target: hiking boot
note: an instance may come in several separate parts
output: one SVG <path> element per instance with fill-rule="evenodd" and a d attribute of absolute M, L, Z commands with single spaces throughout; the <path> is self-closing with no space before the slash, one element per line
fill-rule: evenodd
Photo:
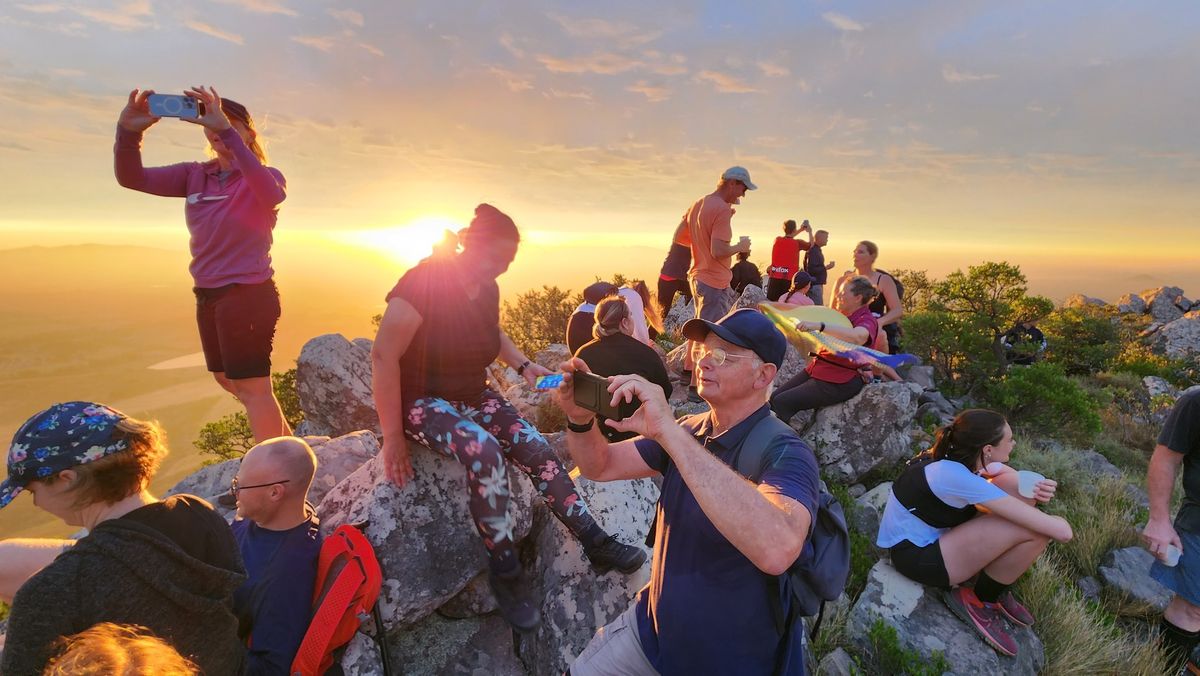
<path fill-rule="evenodd" d="M 505 620 L 518 631 L 527 632 L 536 628 L 541 622 L 540 610 L 533 604 L 528 587 L 523 583 L 519 571 L 509 576 L 500 576 L 489 571 L 489 581 L 501 613 Z"/>
<path fill-rule="evenodd" d="M 690 403 L 694 403 L 698 404 L 704 402 L 704 400 L 698 393 L 697 386 L 689 386 L 688 390 L 688 394 L 687 398 Z"/>
<path fill-rule="evenodd" d="M 1018 650 L 1018 646 L 1012 637 L 1004 630 L 1002 614 L 997 604 L 988 604 L 979 600 L 971 589 L 959 586 L 944 594 L 943 598 L 950 610 L 966 623 L 974 628 L 981 637 L 998 652 L 1007 656 L 1015 656 Z"/>
<path fill-rule="evenodd" d="M 1032 626 L 1034 619 L 1031 613 L 1022 604 L 1018 602 L 1010 591 L 1005 591 L 999 598 L 996 605 L 1009 620 L 1018 625 L 1026 627 Z"/>
<path fill-rule="evenodd" d="M 614 569 L 624 574 L 630 574 L 639 570 L 647 558 L 644 550 L 636 546 L 624 544 L 617 540 L 615 536 L 609 535 L 604 541 L 592 547 L 585 547 L 585 554 L 596 571 L 602 574 Z"/>

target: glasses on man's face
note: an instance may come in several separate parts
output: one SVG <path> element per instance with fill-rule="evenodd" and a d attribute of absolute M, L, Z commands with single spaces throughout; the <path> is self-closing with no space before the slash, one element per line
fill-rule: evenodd
<path fill-rule="evenodd" d="M 229 494 L 237 498 L 239 491 L 288 483 L 290 480 L 287 479 L 254 485 L 243 486 L 239 484 L 239 479 L 235 476 L 231 481 Z"/>
<path fill-rule="evenodd" d="M 751 359 L 757 357 L 754 355 L 738 355 L 730 354 L 720 347 L 716 347 L 710 348 L 701 344 L 699 351 L 699 359 L 709 357 L 715 366 L 721 366 L 725 363 L 727 359 Z"/>

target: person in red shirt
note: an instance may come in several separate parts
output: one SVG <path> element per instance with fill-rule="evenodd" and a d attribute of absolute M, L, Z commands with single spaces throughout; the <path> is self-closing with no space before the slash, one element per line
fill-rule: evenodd
<path fill-rule="evenodd" d="M 783 223 L 783 236 L 777 237 L 773 245 L 771 265 L 768 269 L 768 285 L 766 290 L 767 300 L 776 301 L 789 290 L 793 277 L 800 268 L 800 251 L 807 251 L 812 245 L 812 232 L 808 220 L 804 220 L 798 230 L 795 220 L 789 219 Z M 807 241 L 795 239 L 799 232 L 807 232 Z"/>
<path fill-rule="evenodd" d="M 849 400 L 860 392 L 865 383 L 859 368 L 854 362 L 823 350 L 817 353 L 806 369 L 779 388 L 770 399 L 771 408 L 780 420 L 789 421 L 798 411 L 816 409 Z M 820 322 L 800 321 L 796 327 L 803 331 L 820 331 L 836 338 L 858 345 L 869 346 L 873 345 L 879 332 L 879 325 L 869 306 L 878 291 L 866 277 L 857 276 L 841 286 L 841 300 L 838 309 L 850 319 L 851 328 L 828 326 Z"/>

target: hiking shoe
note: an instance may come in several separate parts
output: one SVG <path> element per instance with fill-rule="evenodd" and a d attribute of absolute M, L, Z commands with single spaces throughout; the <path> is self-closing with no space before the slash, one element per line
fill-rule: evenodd
<path fill-rule="evenodd" d="M 1018 625 L 1026 627 L 1032 626 L 1034 619 L 1031 613 L 1022 604 L 1018 602 L 1010 591 L 1005 591 L 999 598 L 996 605 L 1009 620 Z"/>
<path fill-rule="evenodd" d="M 704 399 L 698 394 L 697 386 L 689 386 L 688 391 L 688 396 L 687 398 L 690 403 L 703 403 Z"/>
<path fill-rule="evenodd" d="M 973 627 L 982 638 L 998 652 L 1007 656 L 1015 656 L 1018 650 L 1016 642 L 1003 628 L 1004 620 L 997 604 L 987 604 L 979 600 L 971 589 L 960 586 L 944 594 L 944 601 L 951 611 L 969 625 Z"/>
<path fill-rule="evenodd" d="M 591 563 L 592 567 L 602 574 L 614 569 L 624 574 L 631 574 L 640 569 L 646 559 L 646 553 L 639 547 L 622 543 L 610 534 L 606 539 L 597 545 L 585 549 L 585 554 Z"/>
<path fill-rule="evenodd" d="M 518 631 L 527 632 L 536 628 L 541 622 L 540 610 L 533 603 L 527 586 L 523 584 L 519 571 L 511 576 L 500 576 L 489 571 L 489 581 L 501 613 L 505 620 Z"/>

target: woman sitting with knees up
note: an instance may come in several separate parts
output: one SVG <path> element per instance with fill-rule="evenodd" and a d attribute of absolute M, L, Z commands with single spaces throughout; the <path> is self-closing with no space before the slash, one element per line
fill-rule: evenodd
<path fill-rule="evenodd" d="M 1013 656 L 1019 647 L 1005 629 L 1005 620 L 1024 627 L 1033 624 L 1033 617 L 1014 597 L 1009 588 L 1033 565 L 1051 540 L 1066 542 L 1073 537 L 1071 525 L 1063 518 L 1042 513 L 1033 505 L 1048 502 L 1055 496 L 1056 482 L 1042 478 L 1025 487 L 1024 495 L 1018 489 L 1019 473 L 1006 466 L 1014 445 L 1012 430 L 1003 416 L 990 410 L 970 409 L 960 413 L 951 424 L 939 429 L 933 447 L 912 459 L 892 487 L 882 519 L 876 545 L 890 549 L 892 562 L 899 572 L 922 584 L 945 589 L 944 599 L 949 608 L 1001 654 Z M 963 585 L 975 577 L 973 588 Z"/>
<path fill-rule="evenodd" d="M 54 405 L 28 419 L 15 435 L 7 457 L 8 477 L 0 487 L 0 508 L 22 492 L 31 493 L 34 505 L 74 527 L 87 528 L 88 534 L 65 549 L 20 586 L 13 600 L 0 672 L 11 674 L 40 674 L 53 653 L 56 641 L 102 622 L 144 625 L 209 674 L 240 674 L 245 656 L 232 609 L 233 592 L 246 579 L 237 546 L 228 524 L 203 499 L 177 494 L 159 501 L 146 490 L 167 450 L 162 429 L 155 423 L 136 420 L 102 404 L 76 401 Z"/>
<path fill-rule="evenodd" d="M 592 373 L 602 376 L 633 374 L 639 375 L 662 388 L 665 398 L 670 399 L 672 388 L 664 363 L 657 352 L 634 337 L 636 315 L 623 296 L 614 295 L 604 299 L 596 307 L 594 333 L 595 339 L 581 347 L 574 355 L 585 362 Z M 637 435 L 631 432 L 617 432 L 600 421 L 600 429 L 609 443 L 632 438 Z"/>
<path fill-rule="evenodd" d="M 779 388 L 770 399 L 771 408 L 782 421 L 788 421 L 799 411 L 820 408 L 849 400 L 861 391 L 865 382 L 857 363 L 822 349 L 804 370 Z M 840 285 L 840 300 L 837 307 L 850 321 L 852 327 L 828 326 L 821 322 L 799 321 L 796 328 L 802 331 L 818 331 L 856 345 L 869 346 L 875 342 L 879 331 L 878 323 L 868 306 L 877 291 L 866 277 L 858 276 Z"/>

